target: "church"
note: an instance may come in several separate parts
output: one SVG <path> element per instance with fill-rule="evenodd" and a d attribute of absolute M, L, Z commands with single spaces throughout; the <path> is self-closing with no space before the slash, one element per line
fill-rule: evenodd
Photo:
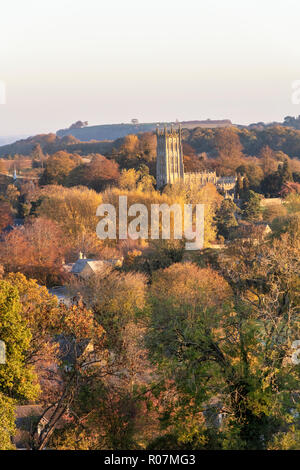
<path fill-rule="evenodd" d="M 157 188 L 160 189 L 169 184 L 171 185 L 177 182 L 182 182 L 190 186 L 194 185 L 203 186 L 208 183 L 212 183 L 222 192 L 227 196 L 234 196 L 237 178 L 236 176 L 222 177 L 218 177 L 215 172 L 206 171 L 202 172 L 185 173 L 183 160 L 182 135 L 181 127 L 180 124 L 178 129 L 174 129 L 173 125 L 169 131 L 166 126 L 162 131 L 157 127 L 156 133 L 157 135 L 157 151 L 156 176 Z"/>

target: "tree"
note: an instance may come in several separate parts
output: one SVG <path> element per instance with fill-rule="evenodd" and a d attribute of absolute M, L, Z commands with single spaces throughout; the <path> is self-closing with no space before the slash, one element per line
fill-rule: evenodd
<path fill-rule="evenodd" d="M 94 191 L 85 187 L 67 188 L 55 186 L 49 186 L 42 191 L 41 198 L 41 202 L 37 210 L 37 214 L 41 217 L 50 219 L 58 224 L 63 233 L 62 239 L 66 242 L 64 244 L 67 250 L 68 248 L 74 255 L 81 251 L 85 253 L 96 253 L 100 249 L 102 245 L 96 234 L 96 228 L 98 221 L 96 214 L 96 210 L 102 201 L 102 196 Z"/>
<path fill-rule="evenodd" d="M 201 270 L 192 264 L 176 265 L 155 274 L 151 290 L 152 312 L 150 316 L 148 342 L 153 362 L 159 363 L 166 385 L 174 380 L 178 395 L 173 395 L 163 412 L 164 422 L 179 441 L 185 440 L 193 448 L 210 448 L 209 429 L 213 431 L 215 437 L 214 446 L 230 449 L 265 449 L 279 430 L 297 422 L 297 416 L 292 417 L 293 400 L 292 395 L 298 389 L 299 369 L 292 366 L 289 358 L 291 342 L 298 337 L 299 293 L 296 288 L 299 283 L 299 242 L 291 244 L 286 237 L 272 246 L 234 245 L 221 263 L 223 276 L 211 270 Z M 206 416 L 210 409 L 213 414 L 223 413 L 222 428 L 210 427 L 208 419 L 201 420 L 201 416 Z"/>
<path fill-rule="evenodd" d="M 281 197 L 287 197 L 290 193 L 299 194 L 300 194 L 300 183 L 292 182 L 288 182 L 284 183 L 281 190 L 279 194 L 280 194 Z"/>
<path fill-rule="evenodd" d="M 264 176 L 263 171 L 258 165 L 253 163 L 254 164 L 248 164 L 246 167 L 246 175 L 248 179 L 250 189 L 256 191 L 260 188 L 261 180 L 262 182 Z"/>
<path fill-rule="evenodd" d="M 204 204 L 204 242 L 206 247 L 215 240 L 216 236 L 215 213 L 219 207 L 223 199 L 223 198 L 217 190 L 215 184 L 209 183 L 204 186 L 200 188 L 196 185 L 193 187 L 186 188 L 186 194 L 187 202 L 193 204 Z"/>
<path fill-rule="evenodd" d="M 121 150 L 128 154 L 131 154 L 138 151 L 139 145 L 139 139 L 137 135 L 130 134 L 130 135 L 125 136 L 124 139 Z"/>
<path fill-rule="evenodd" d="M 10 282 L 17 289 L 21 305 L 20 314 L 22 318 L 26 323 L 31 332 L 31 337 L 30 344 L 25 356 L 25 363 L 32 365 L 42 361 L 53 360 L 54 352 L 56 345 L 53 341 L 53 335 L 61 330 L 61 313 L 59 307 L 57 298 L 49 293 L 46 287 L 40 286 L 35 279 L 27 279 L 23 274 L 19 273 L 10 273 L 6 276 L 6 280 Z"/>
<path fill-rule="evenodd" d="M 31 155 L 31 156 L 33 160 L 33 167 L 44 167 L 45 156 L 44 154 L 41 146 L 40 143 L 37 143 L 34 147 L 32 152 Z"/>
<path fill-rule="evenodd" d="M 6 189 L 6 193 L 5 198 L 8 202 L 13 210 L 14 209 L 15 209 L 17 205 L 18 198 L 20 195 L 20 193 L 17 187 L 13 184 L 9 184 Z"/>
<path fill-rule="evenodd" d="M 138 172 L 139 177 L 138 184 L 137 186 L 138 190 L 145 192 L 150 192 L 154 191 L 154 186 L 156 182 L 154 177 L 150 175 L 148 166 L 144 164 L 142 164 L 139 169 Z"/>
<path fill-rule="evenodd" d="M 13 399 L 6 396 L 0 392 L 0 450 L 13 450 L 14 448 L 12 442 L 12 438 L 15 434 L 16 430 L 15 421 L 15 402 Z"/>
<path fill-rule="evenodd" d="M 229 238 L 230 230 L 238 225 L 235 214 L 238 210 L 238 208 L 231 199 L 224 199 L 221 204 L 220 208 L 216 212 L 216 222 L 218 234 L 225 238 Z"/>
<path fill-rule="evenodd" d="M 278 195 L 282 187 L 282 179 L 280 174 L 277 170 L 276 172 L 268 175 L 262 180 L 261 185 L 261 189 L 266 196 L 267 194 L 267 197 L 278 197 Z"/>
<path fill-rule="evenodd" d="M 246 392 L 250 394 L 247 402 L 253 410 L 247 416 L 241 429 L 243 438 L 248 440 L 248 446 L 255 448 L 266 448 L 269 443 L 280 429 L 285 429 L 285 433 L 289 431 L 292 425 L 299 426 L 299 422 L 295 416 L 292 396 L 299 383 L 299 368 L 291 363 L 290 354 L 291 343 L 299 336 L 299 324 L 297 319 L 299 315 L 299 276 L 300 272 L 299 257 L 300 244 L 299 237 L 291 239 L 288 234 L 270 244 L 258 245 L 237 245 L 229 251 L 227 260 L 223 259 L 222 264 L 222 270 L 233 290 L 236 305 L 243 306 L 249 311 L 244 311 L 242 322 L 252 323 L 248 347 L 245 341 L 243 345 L 247 379 L 247 387 Z M 266 437 L 257 442 L 254 432 Z M 252 381 L 253 374 L 257 379 Z"/>
<path fill-rule="evenodd" d="M 244 202 L 242 206 L 242 210 L 243 216 L 244 219 L 250 221 L 256 221 L 260 219 L 262 210 L 261 205 L 261 199 L 260 195 L 251 190 L 250 189 L 248 198 Z"/>
<path fill-rule="evenodd" d="M 250 183 L 247 176 L 246 175 L 243 179 L 242 186 L 241 198 L 243 199 L 247 199 L 249 197 Z"/>
<path fill-rule="evenodd" d="M 276 163 L 273 156 L 273 152 L 271 148 L 268 146 L 264 146 L 261 150 L 260 155 L 262 164 L 262 168 L 264 176 L 266 176 L 274 172 L 274 171 L 276 167 Z"/>
<path fill-rule="evenodd" d="M 82 185 L 99 192 L 104 190 L 108 186 L 116 185 L 119 180 L 119 173 L 118 164 L 113 160 L 109 160 L 102 155 L 98 154 L 90 155 L 91 159 L 90 163 L 84 163 L 73 170 L 68 176 L 65 182 L 67 186 L 73 186 Z"/>
<path fill-rule="evenodd" d="M 25 358 L 30 345 L 31 335 L 26 323 L 21 317 L 21 306 L 18 295 L 17 289 L 9 282 L 5 280 L 0 280 L 0 337 L 6 346 L 6 364 L 2 364 L 0 368 L 0 446 L 1 450 L 11 448 L 11 438 L 14 431 L 13 413 L 16 400 L 34 400 L 37 396 L 39 392 L 39 388 L 36 384 L 36 377 L 31 366 L 26 365 Z"/>
<path fill-rule="evenodd" d="M 242 198 L 243 194 L 243 179 L 238 171 L 238 175 L 236 185 L 236 197 L 238 198 Z"/>
<path fill-rule="evenodd" d="M 0 232 L 9 225 L 13 224 L 13 220 L 10 206 L 8 203 L 0 201 Z"/>
<path fill-rule="evenodd" d="M 282 165 L 279 165 L 278 170 L 278 172 L 281 178 L 281 184 L 283 184 L 289 181 L 293 182 L 293 177 L 289 165 L 287 158 Z"/>
<path fill-rule="evenodd" d="M 278 197 L 279 194 L 284 184 L 290 181 L 292 182 L 293 178 L 291 170 L 290 171 L 288 160 L 285 160 L 283 164 L 278 166 L 278 170 L 273 173 L 269 174 L 263 179 L 261 183 L 261 187 L 265 194 L 268 194 L 273 197 Z"/>
<path fill-rule="evenodd" d="M 59 151 L 49 157 L 45 165 L 45 169 L 40 179 L 40 185 L 55 184 L 63 184 L 66 178 L 73 168 L 74 168 L 80 163 L 81 159 L 79 156 L 75 156 L 64 151 Z"/>
<path fill-rule="evenodd" d="M 132 168 L 128 170 L 124 169 L 121 174 L 119 185 L 120 189 L 124 189 L 129 191 L 132 190 L 139 190 L 145 192 L 150 192 L 154 190 L 155 178 L 149 174 L 149 167 L 143 163 L 138 170 Z"/>
<path fill-rule="evenodd" d="M 201 439 L 205 442 L 203 421 L 201 417 L 201 412 L 204 408 L 204 402 L 209 407 L 212 397 L 222 389 L 220 373 L 216 364 L 220 359 L 220 371 L 224 366 L 220 348 L 231 296 L 231 289 L 225 280 L 210 268 L 202 269 L 191 263 L 175 264 L 166 269 L 158 271 L 154 274 L 150 293 L 151 309 L 147 342 L 153 362 L 160 364 L 162 375 L 166 382 L 165 387 L 172 390 L 172 383 L 175 382 L 177 394 L 171 393 L 171 400 L 167 406 L 162 409 L 162 419 L 165 425 L 169 427 L 171 434 L 176 428 L 176 441 L 181 441 L 186 438 L 186 447 L 191 448 L 191 441 L 196 434 L 198 438 L 196 445 L 200 445 Z M 187 429 L 191 425 L 195 431 L 189 437 Z"/>
<path fill-rule="evenodd" d="M 103 273 L 92 276 L 86 280 L 74 280 L 70 286 L 71 292 L 76 293 L 72 308 L 62 307 L 60 312 L 62 328 L 60 343 L 67 344 L 67 351 L 74 351 L 71 362 L 61 355 L 61 388 L 51 405 L 51 418 L 40 435 L 35 437 L 34 448 L 42 449 L 50 439 L 55 448 L 71 449 L 136 448 L 134 437 L 140 409 L 137 389 L 140 383 L 144 383 L 143 374 L 147 373 L 145 355 L 141 343 L 144 332 L 144 326 L 138 315 L 145 304 L 145 277 L 139 274 L 123 274 L 109 269 Z M 86 349 L 82 348 L 83 343 L 88 345 Z"/>
<path fill-rule="evenodd" d="M 220 167 L 220 171 L 223 173 L 228 174 L 234 170 L 240 165 L 241 159 L 243 155 L 242 153 L 243 147 L 240 141 L 238 133 L 236 129 L 232 127 L 218 128 L 215 139 L 215 144 L 218 154 Z"/>
<path fill-rule="evenodd" d="M 43 413 L 38 422 L 35 430 L 32 434 L 32 448 L 36 450 L 43 450 L 49 441 L 55 430 L 58 424 L 63 425 L 64 420 L 72 420 L 72 412 L 74 404 L 80 393 L 83 384 L 88 384 L 89 379 L 95 374 L 95 367 L 98 366 L 97 372 L 100 377 L 106 367 L 107 356 L 107 352 L 104 345 L 105 335 L 103 328 L 95 322 L 93 314 L 85 308 L 82 302 L 78 302 L 70 307 L 61 306 L 60 310 L 62 329 L 62 334 L 59 339 L 62 345 L 61 361 L 61 369 L 52 375 L 56 388 L 56 395 L 52 399 Z M 48 412 L 49 418 L 44 426 L 43 419 Z M 39 426 L 42 428 L 38 431 Z M 90 343 L 90 347 L 86 346 Z"/>
<path fill-rule="evenodd" d="M 139 273 L 122 273 L 115 271 L 108 267 L 108 269 L 94 275 L 85 280 L 81 280 L 73 279 L 70 285 L 71 293 L 81 295 L 85 302 L 87 307 L 92 310 L 97 320 L 104 328 L 107 335 L 108 347 L 116 352 L 120 352 L 123 342 L 122 334 L 125 330 L 126 325 L 134 322 L 136 312 L 140 311 L 144 308 L 146 299 L 146 280 L 144 275 Z"/>
<path fill-rule="evenodd" d="M 39 218 L 28 221 L 24 227 L 18 227 L 5 235 L 0 245 L 0 259 L 7 272 L 11 271 L 16 272 L 21 271 L 31 277 L 38 279 L 40 283 L 50 285 L 58 285 L 63 277 L 62 269 L 62 264 L 65 248 L 62 243 L 62 233 L 57 224 L 47 219 Z"/>
<path fill-rule="evenodd" d="M 120 177 L 119 184 L 120 189 L 124 189 L 129 191 L 134 190 L 136 190 L 137 186 L 137 182 L 139 178 L 139 176 L 136 170 L 132 168 L 127 170 L 126 169 L 122 170 Z"/>
<path fill-rule="evenodd" d="M 273 232 L 273 236 L 278 237 L 285 233 L 289 234 L 290 239 L 299 238 L 300 234 L 300 212 L 292 214 L 285 215 L 274 218 L 271 227 Z"/>

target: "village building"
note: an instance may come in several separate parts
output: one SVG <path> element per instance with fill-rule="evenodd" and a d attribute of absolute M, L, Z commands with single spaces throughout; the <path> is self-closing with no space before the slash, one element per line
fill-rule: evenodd
<path fill-rule="evenodd" d="M 70 273 L 83 278 L 86 278 L 93 274 L 99 273 L 104 271 L 108 267 L 121 267 L 123 263 L 123 258 L 103 259 L 102 260 L 88 259 L 80 252 L 78 260 L 71 266 Z"/>

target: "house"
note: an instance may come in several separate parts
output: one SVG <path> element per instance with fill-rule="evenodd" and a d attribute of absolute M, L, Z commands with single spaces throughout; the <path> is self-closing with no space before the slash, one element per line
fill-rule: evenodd
<path fill-rule="evenodd" d="M 240 221 L 238 226 L 232 229 L 231 235 L 230 239 L 239 239 L 243 241 L 247 242 L 251 241 L 257 243 L 265 239 L 268 235 L 272 233 L 272 231 L 268 223 L 262 221 L 253 223 L 245 221 Z"/>
<path fill-rule="evenodd" d="M 16 434 L 13 439 L 13 443 L 17 449 L 31 449 L 31 443 L 32 435 L 43 413 L 43 406 L 34 404 L 30 404 L 28 405 L 21 405 L 16 407 Z"/>
<path fill-rule="evenodd" d="M 80 252 L 79 258 L 73 265 L 70 272 L 75 275 L 79 276 L 83 278 L 86 278 L 91 275 L 97 273 L 102 272 L 108 267 L 113 267 L 122 266 L 123 262 L 123 258 L 97 260 L 85 258 Z"/>

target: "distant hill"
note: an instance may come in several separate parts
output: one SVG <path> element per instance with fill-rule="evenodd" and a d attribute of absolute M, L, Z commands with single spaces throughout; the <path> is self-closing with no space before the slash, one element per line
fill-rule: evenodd
<path fill-rule="evenodd" d="M 80 140 L 85 142 L 93 140 L 101 141 L 108 140 L 115 140 L 130 134 L 135 134 L 145 132 L 153 132 L 156 128 L 157 124 L 163 125 L 164 124 L 170 125 L 171 123 L 156 123 L 124 124 L 115 124 L 105 125 L 89 126 L 77 128 L 71 127 L 67 129 L 58 130 L 56 134 L 60 137 L 71 135 Z M 208 120 L 188 121 L 181 121 L 182 127 L 189 129 L 200 127 L 210 128 L 231 126 L 232 125 L 231 121 L 227 119 L 221 120 Z"/>
<path fill-rule="evenodd" d="M 16 141 L 2 146 L 0 140 L 0 157 L 7 157 L 10 155 L 21 154 L 26 156 L 31 154 L 36 145 L 40 144 L 44 153 L 52 154 L 60 150 L 64 150 L 71 153 L 78 153 L 82 155 L 86 155 L 90 153 L 97 153 L 106 154 L 110 152 L 113 146 L 118 146 L 122 143 L 122 139 L 129 134 L 135 134 L 155 131 L 158 123 L 143 123 L 139 124 L 117 124 L 93 126 L 77 127 L 71 126 L 67 129 L 57 131 L 57 133 L 41 134 Z M 204 121 L 185 121 L 181 122 L 183 128 L 191 130 L 198 127 L 203 128 L 212 128 L 223 127 L 232 125 L 230 120 L 206 120 Z M 161 126 L 165 124 L 169 125 L 172 123 L 160 123 Z"/>
<path fill-rule="evenodd" d="M 261 130 L 265 128 L 277 126 L 293 128 L 293 129 L 300 130 L 300 114 L 298 117 L 288 116 L 284 117 L 284 120 L 281 122 L 274 121 L 269 123 L 261 122 L 252 123 L 248 125 L 239 126 L 237 127 L 244 128 L 255 129 L 259 129 Z"/>
<path fill-rule="evenodd" d="M 19 140 L 12 144 L 0 146 L 0 157 L 7 159 L 11 156 L 18 154 L 29 156 L 33 151 L 38 143 L 41 147 L 44 154 L 51 154 L 63 150 L 69 153 L 85 156 L 95 153 L 97 153 L 114 158 L 115 153 L 113 149 L 117 151 L 122 145 L 127 134 L 114 140 L 97 140 L 81 141 L 72 135 L 68 135 L 61 137 L 53 133 L 51 134 L 43 134 Z M 300 131 L 289 126 L 282 126 L 278 125 L 268 126 L 258 124 L 251 126 L 234 126 L 238 134 L 245 155 L 259 157 L 264 146 L 269 146 L 273 151 L 278 152 L 280 151 L 292 158 L 300 158 Z M 214 157 L 217 155 L 216 138 L 220 131 L 220 127 L 229 126 L 230 121 L 190 121 L 181 123 L 183 130 L 182 134 L 184 143 L 189 146 L 198 154 L 205 152 L 209 156 Z M 143 134 L 148 128 L 143 125 L 123 125 L 127 128 L 126 132 L 131 131 L 135 128 L 135 134 Z M 88 127 L 74 130 L 79 131 L 89 131 Z M 152 133 L 156 127 L 156 124 L 147 124 L 147 126 L 152 126 Z M 110 126 L 118 129 L 118 124 Z M 109 126 L 95 126 L 95 128 L 100 127 L 111 127 Z M 184 150 L 188 151 L 187 146 Z M 87 139 L 87 135 L 83 138 Z"/>
<path fill-rule="evenodd" d="M 0 157 L 7 157 L 10 155 L 21 154 L 26 156 L 31 154 L 36 145 L 39 144 L 45 154 L 52 154 L 60 150 L 64 150 L 70 153 L 78 153 L 82 154 L 95 153 L 105 153 L 111 150 L 113 143 L 108 141 L 101 142 L 97 141 L 82 142 L 71 135 L 69 135 L 62 137 L 49 133 L 51 134 L 42 134 L 19 140 L 11 144 L 0 146 Z"/>
<path fill-rule="evenodd" d="M 20 135 L 16 135 L 14 136 L 0 136 L 0 146 L 12 143 L 20 139 L 25 138 L 28 136 Z"/>

